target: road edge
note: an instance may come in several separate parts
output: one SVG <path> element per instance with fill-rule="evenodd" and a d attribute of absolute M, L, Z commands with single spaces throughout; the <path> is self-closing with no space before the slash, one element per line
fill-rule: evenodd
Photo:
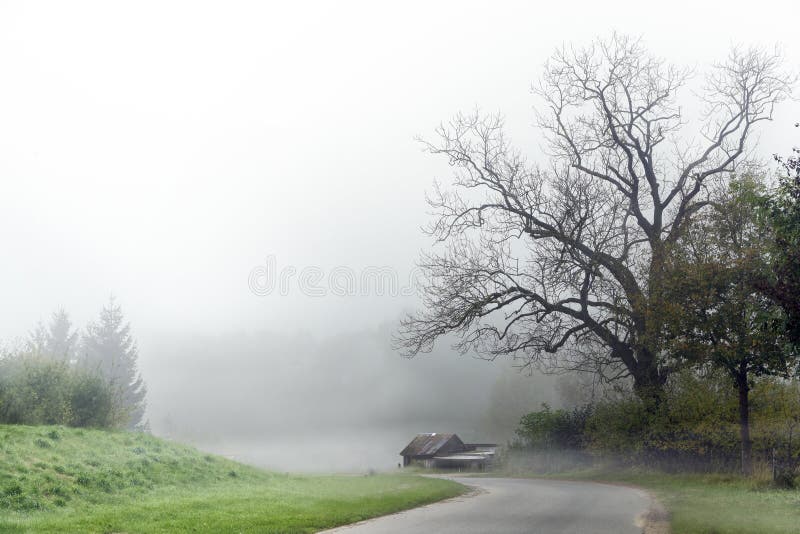
<path fill-rule="evenodd" d="M 318 534 L 332 534 L 340 532 L 346 532 L 348 529 L 388 517 L 401 514 L 418 509 L 474 497 L 485 492 L 482 488 L 455 480 L 449 478 L 458 484 L 468 489 L 466 491 L 458 495 L 397 511 L 368 518 L 357 522 L 349 523 L 319 531 L 314 531 Z M 441 478 L 448 479 L 447 477 L 430 477 L 433 478 Z M 428 475 L 416 475 L 419 476 L 430 476 Z"/>
<path fill-rule="evenodd" d="M 671 516 L 669 512 L 652 491 L 639 485 L 611 480 L 586 479 L 552 476 L 517 476 L 505 474 L 494 474 L 493 477 L 504 478 L 517 478 L 568 481 L 601 484 L 601 485 L 622 486 L 638 490 L 647 495 L 650 500 L 650 507 L 636 518 L 636 523 L 642 530 L 642 534 L 672 534 L 671 521 Z M 451 477 L 456 480 L 461 476 L 472 476 L 478 478 L 489 477 L 488 473 L 468 473 Z"/>
<path fill-rule="evenodd" d="M 672 530 L 671 527 L 670 514 L 660 501 L 649 491 L 645 489 L 636 487 L 641 489 L 649 495 L 651 501 L 650 508 L 640 517 L 643 534 L 671 534 Z"/>

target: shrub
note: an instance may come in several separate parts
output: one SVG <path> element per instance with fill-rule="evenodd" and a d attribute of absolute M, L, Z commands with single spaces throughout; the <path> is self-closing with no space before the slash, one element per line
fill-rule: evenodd
<path fill-rule="evenodd" d="M 523 416 L 516 431 L 524 446 L 543 450 L 556 449 L 582 449 L 584 445 L 585 428 L 587 419 L 592 410 L 591 406 L 576 408 L 570 411 L 561 409 L 553 410 L 545 403 L 540 411 L 532 412 Z"/>
<path fill-rule="evenodd" d="M 570 411 L 552 410 L 545 404 L 542 410 L 527 414 L 521 419 L 517 433 L 520 438 L 518 445 L 529 449 L 515 458 L 517 464 L 542 470 L 555 463 L 575 465 L 589 456 L 563 454 L 570 451 L 585 451 L 601 461 L 658 468 L 666 471 L 735 472 L 740 469 L 740 442 L 736 393 L 723 377 L 689 371 L 674 373 L 666 386 L 662 402 L 657 410 L 649 410 L 633 392 L 618 391 L 607 394 L 594 404 Z M 755 461 L 771 471 L 776 484 L 786 487 L 795 486 L 800 468 L 800 386 L 795 382 L 773 378 L 762 378 L 753 385 L 751 396 L 751 436 Z"/>
<path fill-rule="evenodd" d="M 70 384 L 70 369 L 66 363 L 46 360 L 30 356 L 16 356 L 4 359 L 2 373 L 3 386 L 2 390 L 3 398 L 0 408 L 0 421 L 8 423 L 28 424 L 32 425 L 43 424 L 66 424 L 70 418 L 70 408 L 67 394 Z"/>
<path fill-rule="evenodd" d="M 74 370 L 69 396 L 72 415 L 69 425 L 83 427 L 96 427 L 105 428 L 115 426 L 119 421 L 114 409 L 114 397 L 111 387 L 100 377 L 84 371 Z"/>
<path fill-rule="evenodd" d="M 0 362 L 0 423 L 38 425 L 58 425 L 107 428 L 118 425 L 119 419 L 114 412 L 113 392 L 111 386 L 101 378 L 64 361 L 57 361 L 29 354 L 4 355 Z M 59 433 L 55 429 L 48 435 L 54 442 L 59 439 Z"/>
<path fill-rule="evenodd" d="M 649 416 L 643 404 L 636 396 L 622 396 L 612 399 L 606 399 L 595 404 L 590 417 L 587 419 L 585 442 L 591 449 L 608 454 L 629 454 L 640 451 L 644 446 L 645 437 L 649 424 Z"/>

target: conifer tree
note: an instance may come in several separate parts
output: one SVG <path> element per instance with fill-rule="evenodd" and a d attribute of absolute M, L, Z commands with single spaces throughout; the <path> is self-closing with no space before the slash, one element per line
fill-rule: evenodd
<path fill-rule="evenodd" d="M 130 329 L 129 323 L 125 322 L 121 309 L 112 296 L 107 305 L 103 307 L 97 322 L 90 323 L 87 327 L 83 345 L 82 364 L 88 368 L 97 372 L 111 383 L 116 396 L 115 407 L 120 417 L 126 420 L 128 429 L 142 428 L 144 424 L 143 418 L 145 409 L 146 386 L 138 370 L 138 350 Z"/>
<path fill-rule="evenodd" d="M 36 328 L 30 333 L 27 345 L 29 352 L 35 355 L 56 361 L 71 362 L 76 358 L 78 343 L 78 333 L 73 328 L 69 315 L 62 307 L 52 313 L 50 323 L 46 326 L 40 322 Z"/>

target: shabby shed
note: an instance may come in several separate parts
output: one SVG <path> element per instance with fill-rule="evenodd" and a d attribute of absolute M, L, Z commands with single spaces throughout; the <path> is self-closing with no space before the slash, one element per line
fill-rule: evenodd
<path fill-rule="evenodd" d="M 403 458 L 403 466 L 418 465 L 428 468 L 473 469 L 482 470 L 492 463 L 496 449 L 496 445 L 487 443 L 474 444 L 464 443 L 455 433 L 421 433 L 414 437 L 411 442 L 399 453 Z"/>

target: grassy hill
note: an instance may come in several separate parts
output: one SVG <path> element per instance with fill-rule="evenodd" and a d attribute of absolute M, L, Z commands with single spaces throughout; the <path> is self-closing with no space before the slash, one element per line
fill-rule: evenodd
<path fill-rule="evenodd" d="M 56 427 L 0 426 L 0 532 L 311 532 L 400 510 L 460 494 L 465 488 L 452 482 L 405 475 L 343 476 L 294 476 L 267 472 L 144 434 Z"/>

